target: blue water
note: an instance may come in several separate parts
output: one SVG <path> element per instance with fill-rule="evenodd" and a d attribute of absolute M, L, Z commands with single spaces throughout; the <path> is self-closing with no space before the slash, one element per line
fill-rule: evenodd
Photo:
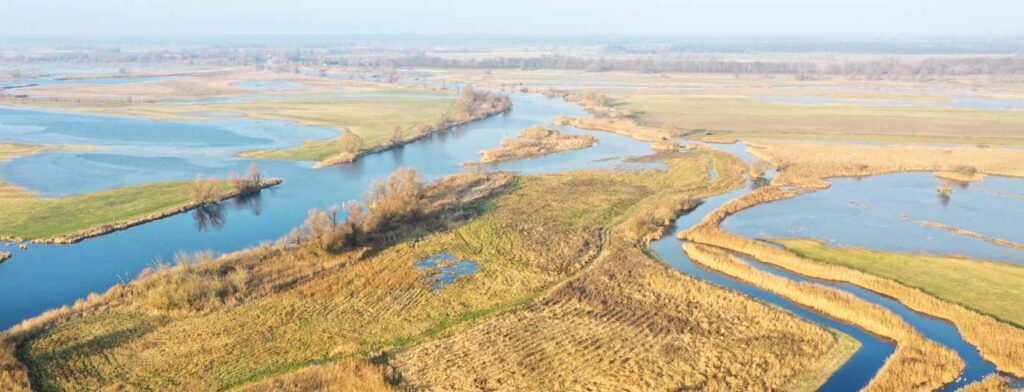
<path fill-rule="evenodd" d="M 764 290 L 751 286 L 727 276 L 699 267 L 681 250 L 682 243 L 673 234 L 654 242 L 651 246 L 661 259 L 671 266 L 690 276 L 707 281 L 713 284 L 734 290 L 785 309 L 808 321 L 837 330 L 850 336 L 860 342 L 861 346 L 842 367 L 832 374 L 820 390 L 826 391 L 857 391 L 867 385 L 895 349 L 892 343 L 881 339 L 860 329 L 823 316 L 813 311 L 795 304 L 786 299 Z M 747 190 L 741 190 L 710 198 L 695 209 L 679 217 L 675 226 L 682 231 L 697 224 L 708 213 L 730 200 L 743 194 Z"/>
<path fill-rule="evenodd" d="M 285 179 L 284 185 L 263 192 L 260 198 L 237 206 L 229 203 L 211 217 L 209 211 L 183 214 L 71 245 L 32 245 L 25 251 L 10 245 L 0 245 L 14 253 L 14 257 L 0 265 L 0 298 L 8 298 L 0 312 L 0 329 L 49 309 L 69 304 L 91 292 L 102 292 L 114 284 L 131 279 L 156 259 L 171 260 L 177 251 L 211 250 L 218 253 L 239 250 L 282 237 L 292 228 L 299 226 L 310 208 L 323 208 L 361 197 L 372 181 L 387 176 L 397 167 L 413 166 L 429 180 L 462 171 L 462 163 L 478 160 L 478 151 L 496 146 L 503 137 L 512 136 L 530 125 L 548 123 L 559 114 L 582 115 L 582 110 L 577 106 L 539 96 L 513 94 L 515 108 L 510 112 L 435 135 L 405 146 L 365 157 L 352 164 L 314 170 L 311 162 L 257 161 L 267 176 Z M 99 188 L 88 181 L 78 181 L 51 188 L 29 181 L 34 176 L 60 178 L 53 170 L 77 171 L 106 187 L 188 175 L 191 179 L 197 170 L 206 175 L 217 175 L 230 170 L 241 171 L 251 161 L 226 157 L 209 157 L 212 166 L 206 167 L 188 156 L 189 163 L 179 161 L 171 167 L 161 168 L 160 160 L 180 158 L 182 154 L 160 155 L 154 149 L 141 158 L 122 153 L 83 158 L 81 153 L 56 152 L 16 159 L 0 168 L 5 176 L 55 193 L 79 193 Z M 490 166 L 487 170 L 515 170 L 527 173 L 544 173 L 594 167 L 614 168 L 622 163 L 621 157 L 652 153 L 648 144 L 610 133 L 594 132 L 598 146 L 532 160 L 518 161 Z M 167 123 L 165 130 L 198 125 L 191 123 Z M 109 116 L 112 125 L 126 124 L 124 119 Z M 18 164 L 34 158 L 39 165 Z M 571 134 L 584 131 L 562 128 Z"/>
<path fill-rule="evenodd" d="M 440 252 L 440 253 L 422 260 L 417 263 L 417 268 L 425 273 L 425 278 L 431 285 L 432 290 L 436 292 L 440 290 L 445 286 L 454 282 L 462 277 L 476 273 L 479 268 L 475 262 L 464 260 L 459 260 L 454 256 L 446 252 Z"/>
<path fill-rule="evenodd" d="M 920 225 L 918 220 L 929 220 L 1024 244 L 1024 200 L 995 195 L 991 191 L 1024 195 L 1024 180 L 989 176 L 983 182 L 970 184 L 965 188 L 955 187 L 952 195 L 947 201 L 940 198 L 934 189 L 943 182 L 929 173 L 901 173 L 857 179 L 834 179 L 830 188 L 739 212 L 725 220 L 722 226 L 727 230 L 751 238 L 782 237 L 804 237 L 820 239 L 832 246 L 862 247 L 908 253 L 920 252 L 944 255 L 963 255 L 984 259 L 1024 264 L 1024 252 L 990 243 L 986 241 Z"/>
<path fill-rule="evenodd" d="M 995 372 L 995 367 L 983 359 L 977 349 L 965 341 L 955 327 L 951 323 L 914 312 L 896 300 L 878 294 L 854 285 L 810 278 L 762 263 L 749 258 L 743 258 L 750 264 L 760 270 L 801 282 L 810 282 L 834 288 L 848 292 L 862 299 L 882 306 L 897 314 L 924 335 L 936 342 L 954 350 L 965 363 L 965 368 L 959 377 L 955 382 L 944 387 L 943 390 L 953 391 L 973 382 L 978 381 Z"/>

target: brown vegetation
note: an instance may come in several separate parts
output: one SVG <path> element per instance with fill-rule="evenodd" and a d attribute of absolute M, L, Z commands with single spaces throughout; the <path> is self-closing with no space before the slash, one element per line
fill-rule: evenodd
<path fill-rule="evenodd" d="M 481 151 L 480 163 L 484 164 L 535 157 L 566 151 L 590 147 L 598 141 L 595 137 L 587 135 L 568 135 L 555 130 L 551 130 L 538 125 L 525 129 L 519 133 L 518 138 L 502 140 L 500 148 Z"/>
<path fill-rule="evenodd" d="M 268 388 L 314 388 L 333 371 L 322 362 L 383 358 L 397 352 L 397 359 L 375 369 L 351 371 L 349 363 L 336 365 L 341 380 L 406 380 L 401 386 L 430 388 L 495 386 L 503 387 L 580 386 L 662 389 L 686 386 L 713 388 L 776 388 L 832 359 L 837 339 L 826 330 L 748 298 L 687 277 L 647 257 L 625 233 L 624 223 L 635 213 L 650 212 L 652 207 L 708 196 L 742 186 L 743 165 L 725 153 L 674 154 L 664 171 L 624 172 L 578 172 L 509 180 L 510 174 L 462 175 L 421 187 L 412 175 L 376 186 L 361 206 L 368 217 L 350 221 L 371 222 L 384 215 L 404 229 L 388 246 L 363 246 L 338 253 L 307 248 L 269 245 L 212 260 L 166 268 L 19 325 L 0 338 L 0 343 L 17 351 L 20 361 L 0 359 L 11 380 L 28 380 L 43 389 L 142 389 L 211 390 L 255 384 Z M 416 262 L 442 251 L 478 263 L 480 270 L 434 291 Z M 457 222 L 431 231 L 407 225 L 400 217 L 423 213 L 417 222 Z M 513 184 L 516 190 L 494 200 L 485 196 Z M 713 164 L 719 176 L 709 185 L 707 166 Z M 413 200 L 414 209 L 396 205 L 399 200 Z M 433 351 L 428 361 L 409 360 Z M 487 333 L 495 326 L 509 334 Z M 155 300 L 170 293 L 174 301 Z"/>
<path fill-rule="evenodd" d="M 748 207 L 794 195 L 795 193 L 782 191 L 773 186 L 759 189 L 741 198 L 734 200 L 712 213 L 698 226 L 681 234 L 682 238 L 693 242 L 715 246 L 753 257 L 764 262 L 811 277 L 851 283 L 896 299 L 913 310 L 950 321 L 956 326 L 966 341 L 978 348 L 983 357 L 994 363 L 999 370 L 1019 375 L 1024 373 L 1024 330 L 958 305 L 941 300 L 922 291 L 885 279 L 845 267 L 824 264 L 806 259 L 764 243 L 744 238 L 721 230 L 718 225 L 726 216 Z"/>
<path fill-rule="evenodd" d="M 625 135 L 640 140 L 652 142 L 660 142 L 670 135 L 665 131 L 661 129 L 640 125 L 629 119 L 613 118 L 578 118 L 561 116 L 554 120 L 555 124 L 572 126 L 581 129 L 603 131 Z"/>
<path fill-rule="evenodd" d="M 680 234 L 680 238 L 695 242 L 719 247 L 811 277 L 851 283 L 896 299 L 913 310 L 952 322 L 968 342 L 977 347 L 984 358 L 994 363 L 999 370 L 1017 375 L 1024 375 L 1024 330 L 958 305 L 941 300 L 922 291 L 885 279 L 844 267 L 819 263 L 763 243 L 722 231 L 718 225 L 729 215 L 757 205 L 793 197 L 805 192 L 828 187 L 827 177 L 868 175 L 904 171 L 934 171 L 968 162 L 980 172 L 999 175 L 1024 176 L 1024 167 L 1018 164 L 1024 153 L 1016 150 L 968 147 L 945 147 L 903 146 L 893 147 L 794 142 L 777 142 L 759 141 L 753 144 L 752 153 L 779 168 L 779 174 L 770 186 L 763 187 L 729 202 L 706 216 L 698 226 Z"/>
<path fill-rule="evenodd" d="M 387 369 L 364 360 L 347 359 L 320 365 L 315 365 L 268 380 L 241 388 L 239 392 L 346 392 L 355 391 L 368 392 L 389 392 L 398 390 L 391 384 L 394 375 L 389 374 Z"/>
<path fill-rule="evenodd" d="M 773 183 L 777 185 L 790 185 L 812 188 L 828 188 L 827 177 L 862 176 L 911 171 L 956 171 L 968 162 L 977 174 L 983 174 L 1024 177 L 1024 166 L 1018 163 L 1024 161 L 1024 151 L 1010 148 L 983 148 L 972 146 L 942 147 L 938 146 L 885 146 L 808 142 L 759 140 L 748 143 L 751 153 L 779 168 L 779 175 Z"/>
<path fill-rule="evenodd" d="M 761 271 L 719 249 L 699 244 L 687 243 L 684 248 L 692 260 L 710 268 L 777 294 L 834 318 L 860 327 L 870 332 L 896 342 L 897 349 L 869 385 L 866 390 L 877 391 L 916 390 L 935 390 L 948 383 L 954 381 L 964 367 L 963 361 L 951 350 L 925 338 L 899 316 L 884 308 L 862 300 L 851 294 L 816 284 L 795 282 L 785 278 Z"/>

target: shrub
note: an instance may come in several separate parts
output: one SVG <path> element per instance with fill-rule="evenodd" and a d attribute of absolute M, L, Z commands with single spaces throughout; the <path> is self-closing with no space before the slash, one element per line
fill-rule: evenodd
<path fill-rule="evenodd" d="M 362 149 L 364 144 L 363 139 L 354 133 L 350 131 L 346 131 L 340 136 L 338 140 L 340 148 L 342 152 L 353 153 L 358 153 Z"/>
<path fill-rule="evenodd" d="M 205 178 L 198 174 L 197 177 L 194 181 L 191 188 L 191 197 L 194 203 L 203 205 L 215 203 L 219 201 L 219 185 L 217 180 Z"/>

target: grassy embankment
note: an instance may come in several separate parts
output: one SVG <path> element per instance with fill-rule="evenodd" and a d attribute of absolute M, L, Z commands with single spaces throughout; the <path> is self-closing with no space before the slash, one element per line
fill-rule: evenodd
<path fill-rule="evenodd" d="M 195 207 L 191 197 L 191 181 L 178 181 L 130 186 L 87 194 L 52 198 L 40 197 L 24 189 L 0 182 L 0 238 L 11 240 L 28 240 L 63 243 L 75 241 L 175 214 Z M 0 162 L 19 156 L 47 151 L 62 150 L 66 147 L 11 145 L 0 144 Z M 227 181 L 221 181 L 218 199 L 230 198 L 238 193 Z M 275 180 L 263 185 L 270 186 L 279 182 Z"/>
<path fill-rule="evenodd" d="M 789 270 L 813 277 L 851 283 L 894 298 L 914 310 L 951 321 L 969 343 L 977 347 L 983 356 L 1002 371 L 1020 375 L 1024 372 L 1024 330 L 960 305 L 945 301 L 930 294 L 892 280 L 837 265 L 823 264 L 765 244 L 722 231 L 718 226 L 727 216 L 758 204 L 780 200 L 828 186 L 827 177 L 870 175 L 902 171 L 931 171 L 940 170 L 950 164 L 970 164 L 982 173 L 1020 176 L 1024 175 L 1024 169 L 1016 164 L 1024 152 L 1007 149 L 964 147 L 955 148 L 933 147 L 891 147 L 758 141 L 751 151 L 774 166 L 784 168 L 770 186 L 764 187 L 730 202 L 708 215 L 700 225 L 681 235 L 687 240 L 728 249 Z"/>
<path fill-rule="evenodd" d="M 589 147 L 597 143 L 597 138 L 587 135 L 570 135 L 554 130 L 549 130 L 540 125 L 522 130 L 516 138 L 502 140 L 500 148 L 485 150 L 480 152 L 481 158 L 479 163 L 484 164 L 535 157 Z"/>
<path fill-rule="evenodd" d="M 906 254 L 855 248 L 832 248 L 818 241 L 802 239 L 772 239 L 799 256 L 824 263 L 840 265 L 892 280 L 923 291 L 944 300 L 962 305 L 1018 326 L 1024 326 L 1024 294 L 1020 289 L 1024 284 L 1024 267 L 1015 265 L 956 257 L 946 257 L 915 254 Z"/>
<path fill-rule="evenodd" d="M 674 212 L 666 210 L 693 205 L 679 198 L 701 198 L 741 186 L 744 166 L 722 153 L 671 156 L 667 171 L 625 172 L 590 171 L 521 178 L 510 193 L 495 199 L 463 186 L 505 179 L 499 174 L 457 177 L 426 188 L 424 206 L 438 205 L 451 194 L 479 196 L 472 205 L 454 204 L 435 220 L 443 226 L 410 236 L 389 235 L 391 245 L 324 253 L 271 245 L 213 260 L 167 268 L 20 325 L 0 339 L 0 378 L 9 389 L 30 382 L 43 389 L 119 387 L 143 389 L 224 389 L 256 383 L 302 385 L 335 379 L 386 380 L 401 387 L 496 386 L 513 389 L 537 389 L 546 386 L 662 389 L 679 385 L 771 389 L 800 378 L 808 386 L 824 381 L 821 362 L 838 367 L 836 358 L 853 353 L 849 344 L 828 331 L 759 302 L 687 277 L 647 256 L 637 244 Z M 416 268 L 417 261 L 443 251 L 478 264 L 480 270 L 434 291 L 427 273 Z M 708 185 L 707 165 L 714 164 L 719 177 Z M 378 368 L 361 375 L 348 373 L 367 364 Z M 807 384 L 805 370 L 820 376 Z M 353 363 L 316 365 L 341 360 Z M 495 342 L 495 335 L 511 338 Z"/>

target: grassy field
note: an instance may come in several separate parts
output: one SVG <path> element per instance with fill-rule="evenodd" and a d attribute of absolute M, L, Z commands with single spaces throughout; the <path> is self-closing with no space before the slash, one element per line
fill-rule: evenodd
<path fill-rule="evenodd" d="M 28 240 L 53 238 L 103 225 L 126 221 L 156 213 L 177 208 L 191 203 L 191 181 L 178 181 L 130 186 L 81 195 L 53 198 L 44 198 L 7 186 L 0 194 L 0 236 L 15 237 Z M 234 191 L 226 180 L 220 184 L 220 195 L 228 195 Z"/>
<path fill-rule="evenodd" d="M 527 87 L 540 90 L 550 87 L 572 91 L 589 90 L 609 95 L 612 107 L 630 113 L 642 123 L 669 131 L 692 132 L 697 136 L 709 132 L 724 137 L 828 140 L 1023 145 L 1024 138 L 1019 131 L 1024 125 L 1024 110 L 993 110 L 955 106 L 955 101 L 962 98 L 1024 100 L 1020 80 L 1003 80 L 999 78 L 955 77 L 930 80 L 856 80 L 836 76 L 815 80 L 802 80 L 790 75 L 660 74 L 542 70 L 533 71 L 511 70 L 455 70 L 440 74 L 439 79 L 469 81 L 477 84 L 513 88 Z"/>
<path fill-rule="evenodd" d="M 269 246 L 153 275 L 24 324 L 0 339 L 5 350 L 14 344 L 35 385 L 41 389 L 100 388 L 213 390 L 255 384 L 256 388 L 386 375 L 400 387 L 430 385 L 440 388 L 473 381 L 513 388 L 580 385 L 663 389 L 683 385 L 778 387 L 811 371 L 821 374 L 821 362 L 833 363 L 840 342 L 832 333 L 778 309 L 685 276 L 646 256 L 626 223 L 679 196 L 704 197 L 741 186 L 745 166 L 718 153 L 671 155 L 666 172 L 579 172 L 522 178 L 511 193 L 474 208 L 482 215 L 461 225 L 381 249 L 360 249 L 340 254 L 311 254 Z M 417 261 L 443 251 L 478 264 L 479 270 L 435 291 Z M 166 308 L 167 293 L 202 294 L 215 289 L 223 296 L 198 308 Z M 508 345 L 479 340 L 495 329 L 509 332 Z M 5 377 L 9 380 L 20 366 L 1 356 Z M 363 377 L 330 375 L 336 369 L 364 369 Z M 707 166 L 714 164 L 720 177 L 708 184 Z M 330 367 L 318 363 L 352 359 L 357 362 Z M 503 358 L 532 359 L 539 366 Z M 366 369 L 360 362 L 366 359 L 379 369 Z M 602 378 L 579 377 L 601 371 Z"/>
<path fill-rule="evenodd" d="M 191 182 L 179 182 L 157 183 L 126 187 L 82 195 L 54 198 L 41 197 L 21 188 L 0 182 L 0 237 L 10 237 L 28 240 L 51 238 L 99 226 L 137 218 L 188 204 L 192 201 L 190 196 Z M 61 147 L 0 144 L 0 162 L 29 154 L 70 149 L 79 149 L 83 147 Z M 222 195 L 231 194 L 232 190 L 226 181 L 221 186 Z"/>
<path fill-rule="evenodd" d="M 676 93 L 639 93 L 612 96 L 624 103 L 621 107 L 638 115 L 646 124 L 671 129 L 712 131 L 715 135 L 743 138 L 796 138 L 838 140 L 949 143 L 1024 144 L 1024 136 L 1019 132 L 1024 126 L 1024 111 L 1002 111 L 946 107 L 940 104 L 920 106 L 874 106 L 850 104 L 795 104 L 767 102 L 748 95 Z M 768 96 L 774 92 L 764 91 Z"/>
<path fill-rule="evenodd" d="M 896 253 L 854 248 L 833 248 L 815 240 L 793 239 L 773 239 L 772 241 L 780 244 L 801 256 L 821 262 L 845 266 L 890 279 L 921 290 L 944 300 L 960 304 L 1005 321 L 1024 327 L 1024 295 L 1020 288 L 1024 285 L 1024 268 L 1015 265 L 960 258 Z"/>

